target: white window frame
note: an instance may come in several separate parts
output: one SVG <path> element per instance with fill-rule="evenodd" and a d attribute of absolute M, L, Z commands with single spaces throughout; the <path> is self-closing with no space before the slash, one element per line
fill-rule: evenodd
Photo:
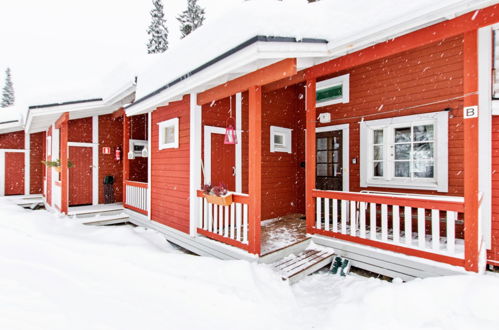
<path fill-rule="evenodd" d="M 131 139 L 129 141 L 129 150 L 134 152 L 135 157 L 142 157 L 142 150 L 148 146 L 148 142 L 147 140 L 143 140 Z M 142 146 L 143 148 L 139 151 L 135 151 L 135 147 L 136 145 L 138 146 Z M 89 145 L 92 146 L 92 144 Z"/>
<path fill-rule="evenodd" d="M 343 97 L 327 101 L 319 102 L 316 101 L 316 107 L 322 107 L 331 105 L 336 104 L 345 103 L 349 103 L 349 74 L 345 74 L 340 76 L 318 82 L 317 81 L 316 88 L 317 92 L 323 89 L 325 89 L 338 86 L 342 86 L 342 96 Z"/>
<path fill-rule="evenodd" d="M 275 126 L 270 126 L 270 152 L 279 152 L 292 153 L 292 129 Z M 274 144 L 274 138 L 277 134 L 283 137 L 283 144 L 282 146 Z"/>
<path fill-rule="evenodd" d="M 179 117 L 171 119 L 158 123 L 159 129 L 159 150 L 161 150 L 173 148 L 179 148 Z M 171 127 L 172 125 L 174 128 L 174 142 L 168 143 L 163 143 L 164 139 L 165 130 L 167 127 Z"/>
<path fill-rule="evenodd" d="M 362 121 L 360 124 L 360 183 L 361 187 L 381 187 L 411 189 L 430 190 L 435 190 L 439 192 L 448 192 L 448 111 L 430 113 L 397 117 L 368 121 Z M 394 128 L 401 127 L 405 127 L 409 125 L 423 125 L 426 124 L 434 124 L 434 170 L 435 176 L 433 179 L 423 178 L 396 178 L 394 175 L 394 155 L 390 151 L 394 145 Z M 374 177 L 371 164 L 373 160 L 373 130 L 383 129 L 384 148 L 383 149 L 383 160 L 384 164 L 383 177 Z"/>

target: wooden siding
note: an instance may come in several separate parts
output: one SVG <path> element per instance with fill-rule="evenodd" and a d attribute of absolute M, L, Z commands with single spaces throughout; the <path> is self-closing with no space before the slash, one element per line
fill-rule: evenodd
<path fill-rule="evenodd" d="M 45 160 L 46 144 L 45 132 L 30 134 L 30 194 L 41 194 L 43 190 L 43 179 L 45 171 L 45 167 L 42 163 L 43 158 Z"/>
<path fill-rule="evenodd" d="M 25 138 L 24 131 L 18 131 L 9 133 L 1 134 L 0 135 L 0 149 L 23 149 L 25 148 L 24 141 Z"/>
<path fill-rule="evenodd" d="M 350 191 L 358 191 L 362 189 L 431 194 L 442 194 L 435 191 L 425 191 L 402 189 L 368 187 L 360 188 L 360 137 L 359 122 L 363 119 L 370 120 L 439 111 L 449 108 L 453 109 L 449 113 L 449 168 L 448 172 L 449 184 L 449 195 L 463 196 L 464 191 L 463 152 L 463 124 L 462 115 L 463 101 L 462 97 L 463 93 L 463 37 L 459 36 L 365 64 L 334 75 L 350 74 L 350 102 L 346 104 L 338 104 L 316 109 L 318 113 L 331 112 L 332 122 L 327 125 L 350 124 L 350 159 L 357 158 L 357 164 L 350 163 Z M 457 98 L 458 99 L 442 102 L 438 101 Z M 429 104 L 421 107 L 415 107 L 423 104 Z"/>
<path fill-rule="evenodd" d="M 499 116 L 493 116 L 492 119 L 492 220 L 492 244 L 491 248 L 488 252 L 488 259 L 494 262 L 499 265 Z"/>
<path fill-rule="evenodd" d="M 71 120 L 68 123 L 68 141 L 73 142 L 92 143 L 92 117 L 88 117 L 86 118 Z"/>
<path fill-rule="evenodd" d="M 99 178 L 98 182 L 99 186 L 99 204 L 104 204 L 104 187 L 103 183 L 105 176 L 112 175 L 115 181 L 113 186 L 115 199 L 116 202 L 123 202 L 123 176 L 122 163 L 125 156 L 123 153 L 123 121 L 122 117 L 113 118 L 111 114 L 109 115 L 99 116 Z M 122 150 L 121 161 L 115 161 L 115 151 L 118 146 Z M 111 154 L 106 155 L 102 153 L 102 147 L 111 147 Z"/>
<path fill-rule="evenodd" d="M 25 152 L 5 152 L 5 195 L 23 195 L 25 188 Z"/>
<path fill-rule="evenodd" d="M 153 220 L 186 233 L 189 233 L 189 198 L 190 194 L 189 190 L 190 180 L 189 176 L 190 120 L 190 109 L 189 94 L 182 101 L 174 102 L 167 106 L 156 109 L 152 114 L 152 134 L 151 138 L 152 145 L 150 154 L 152 163 L 151 188 L 152 200 L 151 215 Z M 158 146 L 159 142 L 159 138 L 158 123 L 173 118 L 179 118 L 179 148 L 159 150 Z"/>

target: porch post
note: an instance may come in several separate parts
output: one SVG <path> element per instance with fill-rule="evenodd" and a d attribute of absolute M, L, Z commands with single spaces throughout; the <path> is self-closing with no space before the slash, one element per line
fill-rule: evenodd
<path fill-rule="evenodd" d="M 68 123 L 69 115 L 67 115 L 60 125 L 60 152 L 61 174 L 61 213 L 67 214 L 68 210 L 68 184 L 69 186 L 68 177 Z"/>
<path fill-rule="evenodd" d="M 316 78 L 311 78 L 306 80 L 306 163 L 306 221 L 307 233 L 310 233 L 312 228 L 313 228 L 315 216 L 315 204 L 312 196 L 312 192 L 316 185 L 316 127 Z"/>
<path fill-rule="evenodd" d="M 123 188 L 122 186 L 123 192 L 123 205 L 127 204 L 126 203 L 126 181 L 128 180 L 129 176 L 129 165 L 128 154 L 129 150 L 130 128 L 130 121 L 129 117 L 125 114 L 123 116 Z"/>
<path fill-rule="evenodd" d="M 261 207 L 262 203 L 261 198 L 261 188 L 262 134 L 262 109 L 261 96 L 262 98 L 261 86 L 253 86 L 249 88 L 249 178 L 248 188 L 249 194 L 249 229 L 248 233 L 249 247 L 249 253 L 260 254 Z"/>
<path fill-rule="evenodd" d="M 478 106 L 478 54 L 477 50 L 478 46 L 477 31 L 472 31 L 464 33 L 464 111 L 463 115 L 464 127 L 464 172 L 465 176 L 464 185 L 464 202 L 465 206 L 464 221 L 465 249 L 465 269 L 469 271 L 478 272 L 479 268 L 480 241 L 479 238 L 479 218 L 478 214 L 479 206 L 479 196 L 478 159 L 479 151 L 478 136 L 479 132 L 478 121 L 478 110 L 473 111 L 472 107 Z"/>

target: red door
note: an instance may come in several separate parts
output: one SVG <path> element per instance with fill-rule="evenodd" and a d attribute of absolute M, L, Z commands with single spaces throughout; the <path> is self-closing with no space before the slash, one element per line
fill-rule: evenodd
<path fill-rule="evenodd" d="M 92 147 L 69 147 L 69 160 L 74 164 L 69 170 L 69 206 L 80 205 L 87 205 L 92 204 L 92 185 L 93 181 L 92 154 Z"/>
<path fill-rule="evenodd" d="M 22 152 L 5 152 L 5 195 L 24 195 L 25 175 L 25 154 Z"/>
<path fill-rule="evenodd" d="M 235 145 L 228 144 L 224 144 L 225 135 L 211 133 L 211 183 L 214 185 L 218 185 L 222 183 L 226 185 L 228 190 L 235 191 Z"/>

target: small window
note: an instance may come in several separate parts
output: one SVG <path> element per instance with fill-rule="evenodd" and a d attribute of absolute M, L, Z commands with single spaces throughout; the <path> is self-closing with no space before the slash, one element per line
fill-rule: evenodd
<path fill-rule="evenodd" d="M 316 107 L 321 107 L 336 104 L 349 102 L 349 74 L 329 79 L 323 81 L 317 82 L 316 89 Z"/>
<path fill-rule="evenodd" d="M 270 152 L 282 152 L 291 153 L 292 151 L 291 145 L 292 141 L 292 129 L 284 128 L 283 127 L 271 126 L 270 129 Z"/>
<path fill-rule="evenodd" d="M 142 154 L 143 149 L 147 147 L 148 141 L 146 140 L 140 140 L 130 139 L 129 142 L 129 150 L 134 152 L 135 157 L 143 157 Z"/>
<path fill-rule="evenodd" d="M 171 148 L 179 148 L 179 118 L 175 118 L 169 120 L 158 123 L 159 127 L 159 150 Z"/>
<path fill-rule="evenodd" d="M 442 112 L 390 118 L 385 119 L 361 122 L 361 186 L 392 187 L 435 190 L 445 192 L 448 188 L 447 175 L 448 139 L 447 135 L 448 129 L 448 112 Z"/>

